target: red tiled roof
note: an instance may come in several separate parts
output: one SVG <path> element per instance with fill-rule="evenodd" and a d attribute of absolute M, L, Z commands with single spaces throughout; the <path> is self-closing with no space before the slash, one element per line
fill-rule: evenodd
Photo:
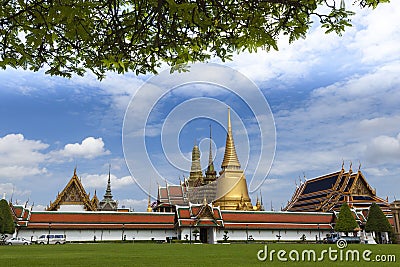
<path fill-rule="evenodd" d="M 177 206 L 176 213 L 177 211 L 178 226 L 216 226 L 220 227 L 224 225 L 219 207 L 214 207 L 210 205 L 195 204 L 188 206 Z"/>
<path fill-rule="evenodd" d="M 51 223 L 51 227 L 62 228 L 81 228 L 85 229 L 90 228 L 101 228 L 108 229 L 125 227 L 126 228 L 147 228 L 151 229 L 158 228 L 174 228 L 174 223 L 175 213 L 133 213 L 117 212 L 113 213 L 91 212 L 82 212 L 78 213 L 72 212 L 32 212 L 30 220 L 28 224 L 28 228 L 37 228 L 48 227 Z"/>
<path fill-rule="evenodd" d="M 171 198 L 174 197 L 178 197 L 183 198 L 183 193 L 180 185 L 172 185 L 168 186 L 168 188 L 169 194 Z"/>
<path fill-rule="evenodd" d="M 224 220 L 224 226 L 228 229 L 241 229 L 245 228 L 254 229 L 322 229 L 332 229 L 330 224 L 333 218 L 333 213 L 305 213 L 283 212 L 264 212 L 234 211 L 222 211 L 222 217 Z"/>
<path fill-rule="evenodd" d="M 166 188 L 159 188 L 160 195 L 160 199 L 164 199 L 168 200 L 168 193 Z"/>
<path fill-rule="evenodd" d="M 17 218 L 21 218 L 23 214 L 24 208 L 21 206 L 13 206 L 14 213 Z"/>
<path fill-rule="evenodd" d="M 331 225 L 329 224 L 301 224 L 279 223 L 233 223 L 225 222 L 224 225 L 226 229 L 245 229 L 246 227 L 249 229 L 328 229 L 332 229 Z"/>
<path fill-rule="evenodd" d="M 284 212 L 264 212 L 256 211 L 258 212 L 238 211 L 222 211 L 222 217 L 225 223 L 232 222 L 241 223 L 256 223 L 260 222 L 262 223 L 266 222 L 271 223 L 307 223 L 324 224 L 328 224 L 332 221 L 333 215 L 332 213 L 306 213 Z"/>

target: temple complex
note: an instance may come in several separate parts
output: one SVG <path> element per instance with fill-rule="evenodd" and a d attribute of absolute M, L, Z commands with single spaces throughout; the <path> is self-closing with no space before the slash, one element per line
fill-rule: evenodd
<path fill-rule="evenodd" d="M 176 199 L 179 199 L 181 203 L 188 205 L 189 203 L 196 204 L 200 204 L 204 202 L 213 204 L 213 206 L 218 206 L 222 210 L 251 210 L 259 211 L 264 209 L 262 204 L 259 199 L 254 207 L 252 204 L 248 192 L 246 179 L 238 158 L 234 142 L 230 114 L 230 108 L 228 108 L 227 132 L 224 156 L 221 166 L 220 176 L 218 178 L 214 166 L 211 141 L 212 139 L 210 125 L 210 137 L 209 160 L 205 173 L 203 174 L 200 161 L 200 151 L 197 144 L 194 145 L 192 152 L 192 164 L 189 178 L 177 186 L 168 186 L 159 188 L 157 203 L 154 210 L 156 211 L 165 210 L 166 207 L 171 207 L 166 210 L 173 210 L 174 201 L 169 197 L 171 196 Z M 170 195 L 171 189 L 176 187 L 175 191 Z"/>
<path fill-rule="evenodd" d="M 68 242 L 122 240 L 148 240 L 164 242 L 173 239 L 209 243 L 232 241 L 288 241 L 295 242 L 301 240 L 321 242 L 325 236 L 333 231 L 339 209 L 344 202 L 348 203 L 361 229 L 365 223 L 371 203 L 377 203 L 386 215 L 396 231 L 396 236 L 400 239 L 400 205 L 398 200 L 389 205 L 388 201 L 377 196 L 376 191 L 366 180 L 360 166 L 354 173 L 350 163 L 350 169 L 346 171 L 343 164 L 339 171 L 303 181 L 297 186 L 291 199 L 282 211 L 265 211 L 260 197 L 253 206 L 250 198 L 245 175 L 238 158 L 234 142 L 229 108 L 228 110 L 227 131 L 224 156 L 219 177 L 214 167 L 210 128 L 210 144 L 208 164 L 204 174 L 201 167 L 199 146 L 195 144 L 193 148 L 190 175 L 177 185 L 158 186 L 157 202 L 152 203 L 149 195 L 147 212 L 133 212 L 127 209 L 118 209 L 118 202 L 114 200 L 111 190 L 111 179 L 110 168 L 104 197 L 100 202 L 95 192 L 92 198 L 87 194 L 75 170 L 72 177 L 66 186 L 45 211 L 34 211 L 26 206 L 9 204 L 17 227 L 15 235 L 34 241 L 41 234 L 65 234 Z M 366 234 L 363 242 L 369 242 Z"/>

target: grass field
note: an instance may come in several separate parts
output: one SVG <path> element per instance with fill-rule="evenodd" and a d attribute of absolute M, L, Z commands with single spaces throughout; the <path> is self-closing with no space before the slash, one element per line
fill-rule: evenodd
<path fill-rule="evenodd" d="M 334 249 L 339 250 L 335 245 L 309 244 L 267 244 L 268 254 L 272 250 L 286 250 L 287 262 L 278 261 L 276 252 L 272 261 L 268 258 L 264 261 L 258 261 L 257 252 L 264 248 L 265 244 L 220 244 L 216 245 L 198 244 L 176 244 L 128 243 L 122 244 L 114 243 L 92 244 L 41 245 L 23 246 L 0 246 L 0 266 L 118 266 L 229 266 L 233 267 L 240 266 L 326 266 L 371 266 L 400 266 L 400 245 L 349 245 L 342 251 L 351 250 L 359 250 L 361 259 L 363 250 L 371 250 L 370 263 L 363 260 L 347 262 L 343 260 L 330 261 L 327 254 L 322 262 L 301 261 L 301 254 L 303 250 L 315 250 L 318 259 L 322 250 Z M 397 262 L 373 262 L 376 255 L 395 255 Z M 300 254 L 300 261 L 291 261 L 288 256 L 291 250 L 297 250 Z"/>

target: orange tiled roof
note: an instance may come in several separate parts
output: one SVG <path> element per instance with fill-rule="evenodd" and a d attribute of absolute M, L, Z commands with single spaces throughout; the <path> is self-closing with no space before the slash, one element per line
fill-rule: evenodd
<path fill-rule="evenodd" d="M 265 212 L 259 211 L 255 212 L 251 211 L 221 211 L 224 222 L 225 228 L 230 229 L 230 228 L 234 229 L 245 228 L 245 227 L 257 229 L 318 229 L 316 228 L 325 229 L 332 229 L 331 224 L 333 220 L 333 213 L 321 213 L 313 212 L 315 213 L 285 212 Z"/>
<path fill-rule="evenodd" d="M 51 223 L 51 228 L 70 228 L 89 229 L 96 228 L 111 229 L 124 227 L 128 229 L 144 228 L 145 229 L 170 229 L 174 228 L 174 223 L 175 213 L 151 213 L 109 212 L 32 212 L 31 217 L 28 224 L 28 228 L 48 228 Z"/>

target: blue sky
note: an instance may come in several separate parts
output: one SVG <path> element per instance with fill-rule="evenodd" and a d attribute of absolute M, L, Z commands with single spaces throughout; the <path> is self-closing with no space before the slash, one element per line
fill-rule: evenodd
<path fill-rule="evenodd" d="M 267 100 L 273 113 L 276 130 L 276 145 L 275 158 L 267 179 L 261 187 L 264 203 L 269 208 L 271 202 L 276 210 L 285 205 L 290 198 L 300 177 L 310 178 L 339 170 L 344 159 L 346 170 L 352 160 L 354 170 L 358 169 L 359 163 L 370 184 L 375 187 L 379 196 L 392 200 L 399 195 L 400 159 L 400 31 L 397 22 L 400 12 L 400 4 L 394 1 L 389 4 L 383 4 L 373 11 L 352 7 L 357 13 L 353 19 L 354 26 L 350 28 L 340 37 L 334 34 L 325 35 L 322 29 L 314 27 L 305 39 L 290 44 L 282 37 L 279 51 L 248 53 L 233 56 L 233 61 L 224 64 L 245 75 L 258 86 Z M 104 195 L 109 164 L 111 164 L 113 194 L 120 204 L 139 210 L 145 210 L 147 197 L 134 182 L 125 162 L 122 144 L 122 130 L 125 112 L 132 97 L 151 76 L 119 75 L 111 73 L 101 83 L 92 75 L 67 79 L 21 70 L 8 69 L 0 71 L 0 192 L 12 196 L 14 202 L 34 204 L 36 209 L 43 209 L 70 180 L 75 165 L 87 192 L 96 192 L 100 199 Z M 258 144 L 252 136 L 252 115 L 236 95 L 215 87 L 188 89 L 183 87 L 172 90 L 161 98 L 152 109 L 146 129 L 148 155 L 161 177 L 152 178 L 177 182 L 179 177 L 188 176 L 190 154 L 194 141 L 199 142 L 203 153 L 202 166 L 207 164 L 209 123 L 212 123 L 216 169 L 220 167 L 225 140 L 226 114 L 225 106 L 230 105 L 236 114 L 233 118 L 234 136 L 242 166 L 246 162 L 247 148 L 257 154 Z M 177 107 L 191 99 L 200 99 L 206 97 L 211 105 L 191 106 L 199 118 L 188 121 L 182 112 L 171 112 Z M 185 119 L 175 135 L 160 137 L 161 125 Z M 178 143 L 179 151 L 168 152 L 167 160 L 161 144 Z M 210 110 L 215 112 L 215 118 L 205 118 Z M 138 168 L 140 177 L 152 176 Z M 246 171 L 246 178 L 252 177 L 251 165 Z M 154 91 L 143 95 L 150 99 Z M 267 172 L 270 166 L 260 166 Z M 258 190 L 252 197 L 255 201 Z M 153 194 L 156 188 L 150 188 Z"/>

